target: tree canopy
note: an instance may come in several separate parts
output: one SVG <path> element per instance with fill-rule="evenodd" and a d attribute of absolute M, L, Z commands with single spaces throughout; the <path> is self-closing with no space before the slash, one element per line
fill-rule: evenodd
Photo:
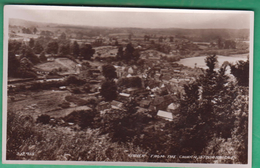
<path fill-rule="evenodd" d="M 112 100 L 116 99 L 117 95 L 117 86 L 114 81 L 110 80 L 109 80 L 107 81 L 106 81 L 102 84 L 100 94 L 104 97 L 106 101 L 112 101 Z"/>
<path fill-rule="evenodd" d="M 117 77 L 116 70 L 114 66 L 109 64 L 105 64 L 107 65 L 103 65 L 102 68 L 102 72 L 104 76 L 108 79 L 118 78 Z"/>
<path fill-rule="evenodd" d="M 84 58 L 82 59 L 89 60 L 90 60 L 94 53 L 95 53 L 95 49 L 92 49 L 92 46 L 89 44 L 83 44 L 80 49 L 80 55 Z"/>

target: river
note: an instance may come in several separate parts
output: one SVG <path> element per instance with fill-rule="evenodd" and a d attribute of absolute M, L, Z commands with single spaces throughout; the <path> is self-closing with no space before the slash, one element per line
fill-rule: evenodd
<path fill-rule="evenodd" d="M 196 67 L 201 68 L 202 68 L 206 69 L 207 67 L 205 61 L 206 56 L 200 56 L 198 57 L 194 57 L 182 59 L 176 63 L 183 64 L 185 66 L 187 66 L 193 68 L 194 68 L 196 63 Z M 222 65 L 225 61 L 228 61 L 229 63 L 233 63 L 233 64 L 240 60 L 246 61 L 247 59 L 248 54 L 238 54 L 240 55 L 235 55 L 227 56 L 217 55 L 218 64 L 217 64 L 216 68 L 217 68 Z"/>

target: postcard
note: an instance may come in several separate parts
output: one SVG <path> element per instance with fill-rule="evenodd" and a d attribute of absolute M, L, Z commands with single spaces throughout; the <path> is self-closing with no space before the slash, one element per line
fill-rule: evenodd
<path fill-rule="evenodd" d="M 2 159 L 4 164 L 39 164 L 141 166 L 190 167 L 251 167 L 252 157 L 252 125 L 253 35 L 254 13 L 250 11 L 228 10 L 198 10 L 112 7 L 82 7 L 27 5 L 5 5 L 4 10 L 4 24 L 3 109 L 3 126 Z"/>

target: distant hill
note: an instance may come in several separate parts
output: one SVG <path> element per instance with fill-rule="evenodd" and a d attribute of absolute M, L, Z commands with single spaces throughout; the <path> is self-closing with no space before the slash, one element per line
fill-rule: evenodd
<path fill-rule="evenodd" d="M 142 37 L 147 34 L 155 37 L 164 36 L 173 36 L 179 38 L 184 38 L 189 39 L 195 41 L 208 41 L 215 40 L 219 38 L 228 39 L 235 39 L 248 40 L 249 36 L 249 29 L 205 29 L 173 28 L 158 29 L 146 28 L 122 28 L 100 27 L 90 26 L 74 25 L 62 24 L 50 23 L 36 22 L 19 19 L 15 19 L 11 18 L 8 23 L 12 26 L 33 27 L 43 28 L 46 27 L 50 27 L 59 29 L 62 31 L 68 30 L 72 30 L 72 32 L 82 32 L 84 35 L 84 32 L 88 34 L 91 33 L 95 36 L 100 34 L 106 36 L 110 34 L 121 33 L 128 33 L 134 36 L 138 36 Z"/>

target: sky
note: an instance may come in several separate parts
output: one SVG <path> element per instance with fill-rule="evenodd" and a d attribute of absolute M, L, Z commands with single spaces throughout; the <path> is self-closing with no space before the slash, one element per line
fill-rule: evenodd
<path fill-rule="evenodd" d="M 5 18 L 15 18 L 38 22 L 53 23 L 65 24 L 80 25 L 91 26 L 114 27 L 157 28 L 176 28 L 199 29 L 207 29 L 212 28 L 216 29 L 220 28 L 239 29 L 250 28 L 250 12 L 241 11 L 196 10 L 181 10 L 167 9 L 121 8 L 82 7 L 35 6 L 17 5 L 9 5 L 5 7 Z"/>

